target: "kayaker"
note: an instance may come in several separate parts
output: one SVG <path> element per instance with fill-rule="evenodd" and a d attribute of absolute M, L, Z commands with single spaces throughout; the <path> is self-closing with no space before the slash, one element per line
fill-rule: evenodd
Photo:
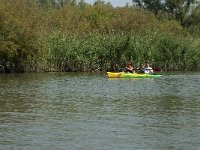
<path fill-rule="evenodd" d="M 143 73 L 148 74 L 150 74 L 154 72 L 152 68 L 151 66 L 150 68 L 150 64 L 147 62 L 146 61 L 143 71 L 142 69 Z"/>
<path fill-rule="evenodd" d="M 131 64 L 132 63 L 128 63 L 126 64 L 126 68 L 125 72 L 134 73 L 134 69 Z"/>

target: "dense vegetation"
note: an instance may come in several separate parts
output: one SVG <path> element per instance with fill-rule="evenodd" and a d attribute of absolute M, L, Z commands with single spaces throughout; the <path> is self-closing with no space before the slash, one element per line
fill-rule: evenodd
<path fill-rule="evenodd" d="M 147 4 L 141 6 L 138 1 L 129 6 L 119 7 L 114 7 L 109 3 L 99 0 L 92 4 L 85 3 L 83 0 L 79 1 L 73 0 L 61 0 L 57 1 L 51 0 L 0 0 L 0 72 L 7 72 L 60 71 L 92 71 L 99 69 L 104 71 L 110 69 L 116 70 L 123 67 L 127 61 L 131 61 L 135 66 L 139 66 L 146 61 L 151 62 L 154 66 L 158 66 L 166 70 L 195 70 L 200 69 L 200 16 L 199 18 L 200 7 L 196 3 L 195 7 L 187 7 L 184 15 L 180 14 L 176 8 L 164 9 L 157 11 L 151 11 L 154 9 L 148 9 Z M 185 7 L 184 4 L 179 7 Z M 195 1 L 191 1 L 191 5 Z M 190 9 L 190 13 L 186 13 Z"/>

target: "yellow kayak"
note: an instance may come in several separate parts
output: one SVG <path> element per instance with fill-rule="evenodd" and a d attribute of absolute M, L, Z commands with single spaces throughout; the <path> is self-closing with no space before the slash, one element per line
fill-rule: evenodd
<path fill-rule="evenodd" d="M 163 76 L 159 74 L 146 74 L 132 73 L 118 72 L 107 72 L 108 79 L 109 78 L 155 78 Z"/>

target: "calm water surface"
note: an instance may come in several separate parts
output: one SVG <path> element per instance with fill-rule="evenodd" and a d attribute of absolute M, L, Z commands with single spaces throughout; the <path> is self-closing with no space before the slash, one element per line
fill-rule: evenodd
<path fill-rule="evenodd" d="M 52 73 L 26 74 L 16 74 L 0 75 L 0 150 L 190 150 L 200 150 L 200 73 L 196 72 L 194 73 L 169 73 L 160 78 L 154 79 L 107 79 L 104 74 Z"/>

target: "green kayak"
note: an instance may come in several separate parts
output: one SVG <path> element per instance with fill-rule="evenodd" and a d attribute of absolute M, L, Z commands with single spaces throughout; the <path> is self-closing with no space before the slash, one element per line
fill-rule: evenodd
<path fill-rule="evenodd" d="M 118 72 L 107 72 L 108 79 L 109 78 L 157 78 L 163 76 L 159 74 L 146 74 L 132 73 Z"/>

